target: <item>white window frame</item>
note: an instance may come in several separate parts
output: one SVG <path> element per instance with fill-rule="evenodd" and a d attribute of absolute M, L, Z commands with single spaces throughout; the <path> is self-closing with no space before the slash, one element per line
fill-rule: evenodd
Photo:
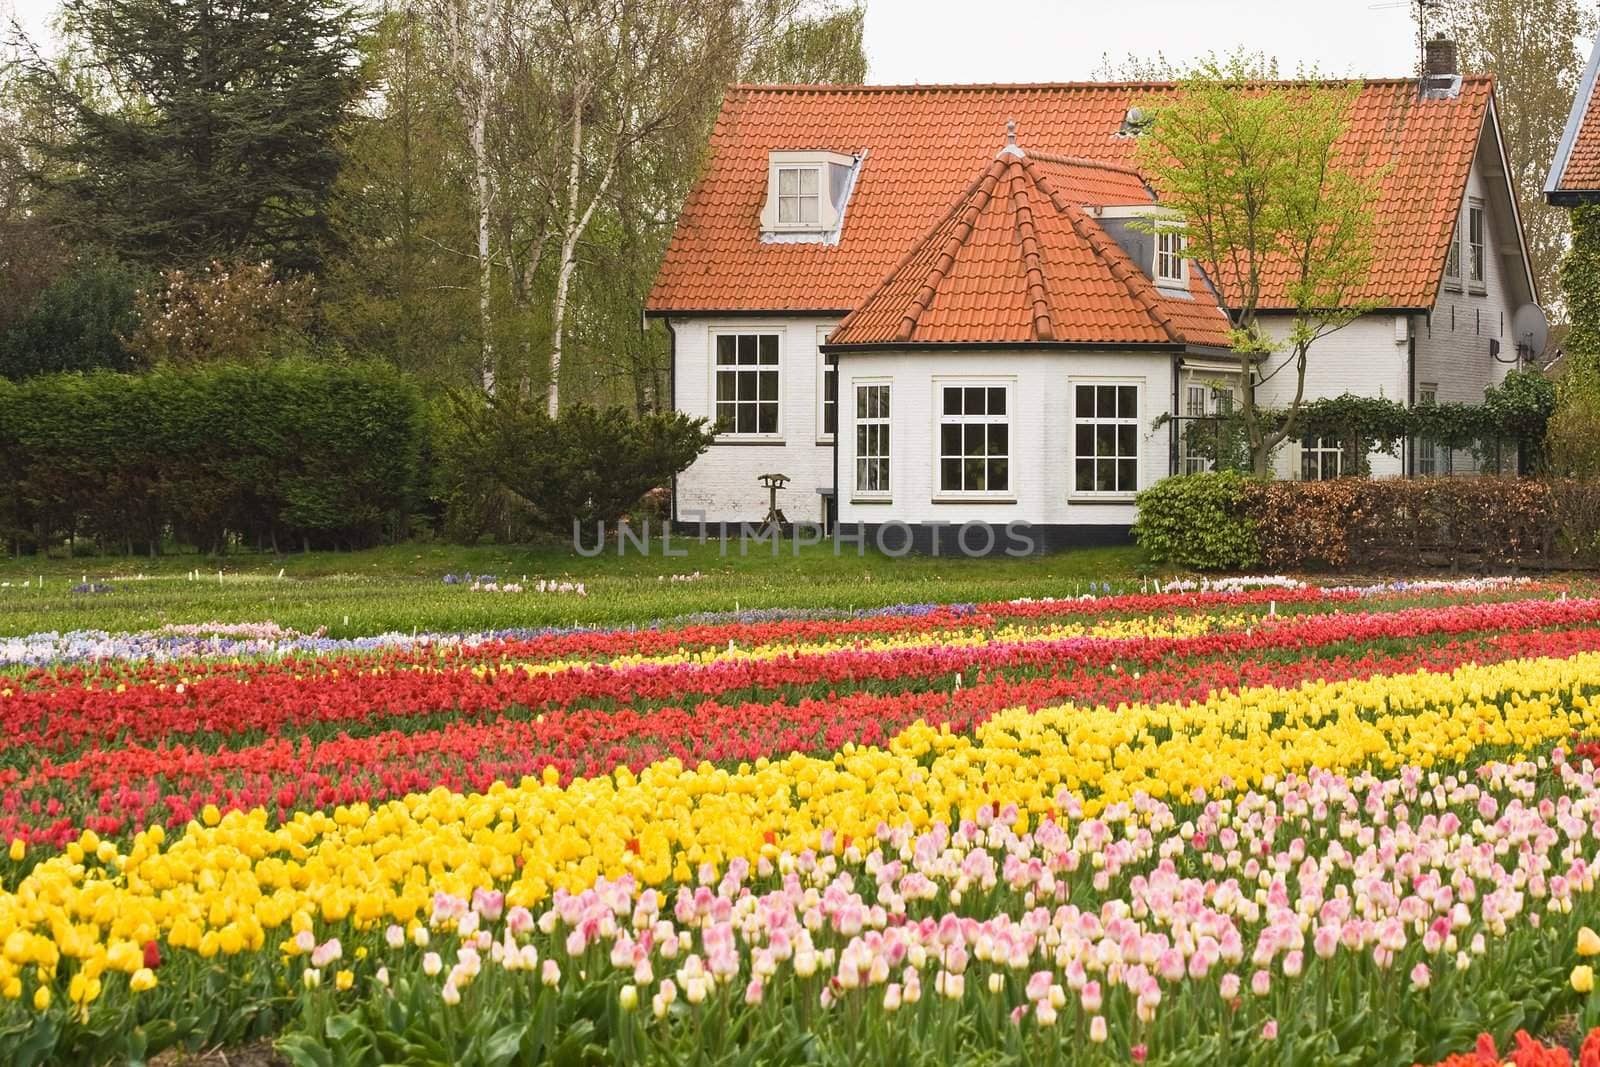
<path fill-rule="evenodd" d="M 1429 438 L 1418 437 L 1415 443 L 1415 473 L 1419 476 L 1433 476 L 1439 474 L 1438 453 L 1438 444 Z M 1416 407 L 1437 404 L 1437 383 L 1419 383 Z"/>
<path fill-rule="evenodd" d="M 893 393 L 892 381 L 883 377 L 851 380 L 852 419 L 851 424 L 856 432 L 850 455 L 854 468 L 852 480 L 852 500 L 887 503 L 892 497 L 893 454 L 892 427 Z M 875 460 L 882 463 L 881 477 L 876 488 L 863 484 L 864 464 Z M 881 452 L 863 451 L 863 441 L 873 429 L 880 429 Z M 872 397 L 862 397 L 867 390 L 881 391 L 879 412 L 870 414 Z"/>
<path fill-rule="evenodd" d="M 1016 499 L 1015 471 L 1011 462 L 1015 455 L 1013 428 L 1016 378 L 1012 377 L 933 378 L 932 484 L 934 501 L 984 501 L 994 503 L 1013 503 Z M 947 416 L 944 411 L 945 390 L 953 388 L 1002 389 L 1004 394 L 1006 409 L 1003 419 L 1006 430 L 1006 488 L 997 490 L 986 487 L 989 479 L 987 445 L 985 456 L 985 490 L 945 489 L 943 483 L 943 430 L 946 425 L 965 425 L 977 423 L 993 425 L 1003 421 L 985 413 L 981 418 L 964 414 Z M 963 450 L 958 459 L 966 460 L 964 439 Z"/>
<path fill-rule="evenodd" d="M 743 442 L 781 443 L 783 439 L 784 421 L 784 395 L 786 334 L 782 328 L 728 326 L 711 328 L 709 332 L 709 417 L 718 442 L 734 443 Z M 770 402 L 776 405 L 775 429 L 769 432 L 717 431 L 719 415 L 719 395 L 718 391 L 720 338 L 734 336 L 776 337 L 777 359 L 775 364 L 767 364 L 775 367 L 777 376 L 776 399 Z M 759 398 L 759 378 L 757 386 Z M 759 405 L 757 417 L 759 423 Z"/>
<path fill-rule="evenodd" d="M 1184 254 L 1185 241 L 1182 229 L 1176 226 L 1157 226 L 1154 235 L 1154 259 L 1151 277 L 1158 283 L 1167 283 L 1178 286 L 1186 285 L 1188 280 L 1187 258 Z M 1167 272 L 1175 262 L 1176 274 Z M 1175 239 L 1176 249 L 1170 246 Z M 1163 248 L 1165 242 L 1169 247 Z"/>
<path fill-rule="evenodd" d="M 1336 438 L 1306 436 L 1301 439 L 1299 454 L 1299 469 L 1295 472 L 1298 480 L 1305 481 L 1315 481 L 1334 480 L 1348 475 L 1344 470 L 1347 449 L 1344 443 Z M 1315 457 L 1317 477 L 1308 479 L 1305 475 L 1305 464 L 1308 457 Z M 1333 478 L 1324 477 L 1325 465 L 1330 455 L 1333 456 L 1334 468 Z"/>
<path fill-rule="evenodd" d="M 822 202 L 824 194 L 825 179 L 822 166 L 814 164 L 789 164 L 777 166 L 777 199 L 776 228 L 787 230 L 813 230 L 822 228 Z M 785 219 L 785 208 L 792 205 L 794 209 L 794 217 Z M 805 206 L 810 201 L 811 217 L 805 218 Z M 792 188 L 785 189 L 786 179 L 792 177 Z M 807 177 L 812 187 L 809 191 L 804 188 Z"/>
<path fill-rule="evenodd" d="M 1444 281 L 1446 288 L 1459 291 L 1462 287 L 1463 273 L 1462 269 L 1463 263 L 1462 235 L 1464 212 L 1458 212 L 1457 223 L 1452 230 L 1444 271 Z"/>
<path fill-rule="evenodd" d="M 760 217 L 761 232 L 779 235 L 825 235 L 839 230 L 845 205 L 834 202 L 833 167 L 855 168 L 857 161 L 855 156 L 824 150 L 775 150 L 768 153 L 767 168 L 767 194 Z M 784 201 L 802 197 L 810 200 L 812 193 L 785 192 L 784 175 L 792 172 L 802 173 L 810 171 L 815 185 L 816 217 L 809 221 L 783 219 Z"/>
<path fill-rule="evenodd" d="M 1483 200 L 1479 198 L 1469 198 L 1465 226 L 1466 276 L 1469 285 L 1473 291 L 1480 292 L 1486 291 L 1487 279 L 1487 219 Z M 1478 230 L 1475 241 L 1473 232 L 1474 222 Z"/>
<path fill-rule="evenodd" d="M 1132 500 L 1145 483 L 1144 468 L 1145 457 L 1144 438 L 1141 425 L 1146 381 L 1134 378 L 1074 377 L 1068 379 L 1069 401 L 1069 465 L 1072 498 L 1096 500 Z M 1120 451 L 1120 440 L 1111 456 L 1101 457 L 1097 449 L 1092 455 L 1079 457 L 1078 431 L 1080 423 L 1092 426 L 1109 425 L 1119 428 L 1116 437 L 1121 438 L 1120 427 L 1132 427 L 1134 455 L 1125 458 Z M 1133 487 L 1102 490 L 1093 487 L 1093 477 L 1088 487 L 1079 486 L 1078 464 L 1081 457 L 1095 463 L 1106 460 L 1116 465 L 1128 459 L 1132 459 L 1134 482 Z M 1120 394 L 1114 394 L 1117 410 L 1115 414 L 1103 417 L 1098 410 L 1099 393 L 1096 393 L 1096 410 L 1086 416 L 1079 411 L 1079 388 L 1130 388 L 1134 389 L 1133 414 L 1122 414 Z"/>
<path fill-rule="evenodd" d="M 836 433 L 828 431 L 826 423 L 827 395 L 830 375 L 834 384 L 835 428 L 838 424 L 837 389 L 838 382 L 837 367 L 837 356 L 831 356 L 821 350 L 835 327 L 818 327 L 816 331 L 817 344 L 816 437 L 817 444 L 832 444 Z"/>

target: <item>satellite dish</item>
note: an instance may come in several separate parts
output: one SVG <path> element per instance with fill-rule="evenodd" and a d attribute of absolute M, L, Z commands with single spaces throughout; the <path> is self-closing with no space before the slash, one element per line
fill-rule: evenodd
<path fill-rule="evenodd" d="M 1128 109 L 1125 116 L 1126 123 L 1131 126 L 1138 126 L 1144 124 L 1146 116 L 1143 109 L 1137 106 L 1133 106 Z"/>
<path fill-rule="evenodd" d="M 1512 330 L 1519 355 L 1533 361 L 1542 355 L 1547 344 L 1549 335 L 1548 321 L 1543 309 L 1536 304 L 1526 303 L 1517 308 L 1512 317 Z"/>

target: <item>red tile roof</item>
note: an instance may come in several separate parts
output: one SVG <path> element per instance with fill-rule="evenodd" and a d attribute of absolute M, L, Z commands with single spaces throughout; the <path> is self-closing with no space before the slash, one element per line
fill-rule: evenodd
<path fill-rule="evenodd" d="M 1198 271 L 1192 271 L 1189 298 L 1162 294 L 1127 254 L 1062 188 L 1100 185 L 1125 202 L 1149 202 L 1151 196 L 1133 173 L 1065 159 L 1034 160 L 1015 148 L 1002 151 L 974 180 L 936 227 L 906 255 L 890 275 L 847 316 L 829 340 L 835 345 L 1049 342 L 1227 345 L 1228 319 Z"/>
<path fill-rule="evenodd" d="M 647 303 L 650 312 L 850 310 L 874 289 L 988 162 L 1009 118 L 1017 120 L 1023 142 L 1064 155 L 1129 167 L 1136 140 L 1117 135 L 1129 107 L 1174 90 L 1165 82 L 999 86 L 740 86 L 730 89 L 715 125 L 703 174 L 688 199 Z M 1392 307 L 1431 307 L 1491 93 L 1491 79 L 1467 76 L 1457 97 L 1422 97 L 1414 79 L 1365 82 L 1352 108 L 1340 151 L 1353 168 L 1380 175 L 1372 279 L 1362 296 Z M 767 155 L 771 150 L 822 148 L 867 153 L 836 244 L 761 242 L 759 217 L 767 189 Z M 1076 189 L 1063 177 L 1066 194 L 1089 203 L 1118 203 L 1133 192 L 1136 174 L 1078 168 Z"/>
<path fill-rule="evenodd" d="M 1576 94 L 1564 133 L 1545 186 L 1546 197 L 1557 202 L 1571 202 L 1573 193 L 1600 193 L 1600 93 L 1595 93 L 1596 71 L 1600 58 L 1600 40 L 1597 40 Z"/>

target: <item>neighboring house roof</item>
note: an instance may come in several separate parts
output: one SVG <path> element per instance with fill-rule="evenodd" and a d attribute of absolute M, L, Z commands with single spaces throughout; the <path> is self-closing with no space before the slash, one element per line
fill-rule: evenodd
<path fill-rule="evenodd" d="M 1085 159 L 1131 167 L 1137 139 L 1119 134 L 1128 110 L 1175 91 L 1171 83 L 1085 83 L 1077 84 L 986 86 L 736 86 L 729 90 L 714 128 L 704 172 L 688 198 L 646 306 L 649 313 L 849 311 L 871 292 L 991 157 L 998 134 L 1014 117 L 1026 142 Z M 1350 113 L 1340 155 L 1356 170 L 1378 175 L 1373 278 L 1361 297 L 1394 308 L 1432 308 L 1441 281 L 1445 256 L 1492 95 L 1492 79 L 1466 76 L 1456 97 L 1420 94 L 1415 79 L 1364 81 Z M 768 185 L 768 152 L 785 149 L 866 152 L 837 243 L 763 243 L 759 220 Z M 1131 191 L 1138 177 L 1104 170 L 1091 179 L 1098 187 L 1077 192 L 1085 202 L 1111 202 Z M 1268 291 L 1263 308 L 1282 300 L 1281 291 Z"/>
<path fill-rule="evenodd" d="M 1015 343 L 1170 344 L 1226 347 L 1229 321 L 1198 270 L 1190 270 L 1187 296 L 1164 294 L 1075 200 L 1090 192 L 1120 203 L 1149 203 L 1152 197 L 1134 173 L 1118 168 L 1054 157 L 1037 160 L 1010 144 L 988 164 L 932 230 L 908 252 L 887 278 L 842 321 L 829 340 L 830 347 Z"/>
<path fill-rule="evenodd" d="M 1600 95 L 1595 92 L 1597 73 L 1600 68 L 1600 40 L 1597 40 L 1577 90 L 1562 137 L 1544 186 L 1547 201 L 1554 204 L 1572 204 L 1600 200 Z"/>

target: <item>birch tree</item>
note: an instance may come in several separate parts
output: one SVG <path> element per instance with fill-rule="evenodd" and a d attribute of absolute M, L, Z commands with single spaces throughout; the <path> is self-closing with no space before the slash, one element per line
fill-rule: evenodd
<path fill-rule="evenodd" d="M 523 0 L 419 0 L 433 35 L 442 45 L 444 67 L 457 100 L 472 167 L 474 205 L 476 217 L 476 254 L 480 342 L 479 383 L 486 394 L 495 395 L 497 377 L 493 299 L 495 185 L 489 139 L 490 120 L 507 83 L 507 55 L 512 54 L 528 15 Z"/>
<path fill-rule="evenodd" d="M 553 208 L 554 289 L 551 302 L 547 408 L 552 416 L 559 410 L 573 280 L 581 242 L 631 151 L 670 130 L 699 122 L 707 101 L 719 95 L 725 75 L 736 68 L 743 41 L 738 7 L 716 0 L 553 0 L 533 39 L 541 43 L 537 55 L 557 123 L 540 167 Z"/>
<path fill-rule="evenodd" d="M 1206 60 L 1183 78 L 1170 98 L 1153 102 L 1154 121 L 1138 147 L 1139 166 L 1157 191 L 1159 202 L 1184 220 L 1186 255 L 1203 269 L 1231 314 L 1230 344 L 1242 364 L 1240 417 L 1255 472 L 1265 475 L 1273 449 L 1297 432 L 1311 350 L 1318 340 L 1352 322 L 1375 304 L 1365 292 L 1371 265 L 1376 175 L 1360 161 L 1342 157 L 1338 144 L 1359 83 L 1252 83 L 1249 57 L 1237 57 L 1232 61 Z M 1282 418 L 1266 418 L 1256 398 L 1261 384 L 1286 371 L 1295 374 L 1295 392 Z M 1262 331 L 1259 315 L 1264 303 L 1293 315 L 1288 337 L 1279 343 Z"/>

